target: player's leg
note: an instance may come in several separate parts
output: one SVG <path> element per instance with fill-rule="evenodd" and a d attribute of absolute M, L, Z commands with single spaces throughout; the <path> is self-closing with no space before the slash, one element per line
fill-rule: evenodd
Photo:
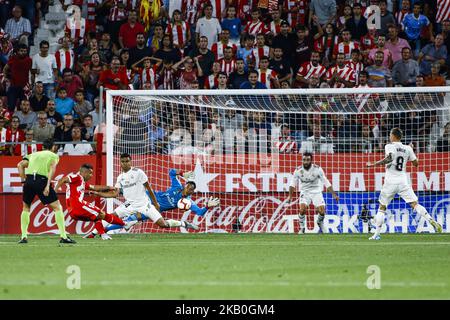
<path fill-rule="evenodd" d="M 379 200 L 379 207 L 376 215 L 374 219 L 375 229 L 374 235 L 368 239 L 371 240 L 379 240 L 380 238 L 381 229 L 385 219 L 385 215 L 387 207 L 390 203 L 394 197 L 397 192 L 397 189 L 395 185 L 388 185 L 384 184 L 380 193 Z"/>
<path fill-rule="evenodd" d="M 138 211 L 144 216 L 151 220 L 160 227 L 162 228 L 183 227 L 187 229 L 199 230 L 198 226 L 192 224 L 186 221 L 182 221 L 178 220 L 170 219 L 165 220 L 162 216 L 160 212 L 152 205 L 149 205 L 149 206 L 145 208 L 140 208 L 142 209 Z"/>
<path fill-rule="evenodd" d="M 307 195 L 302 192 L 300 194 L 300 200 L 299 217 L 299 221 L 300 227 L 299 234 L 301 234 L 305 233 L 306 227 L 305 223 L 307 211 L 311 202 L 311 199 Z"/>
<path fill-rule="evenodd" d="M 118 224 L 110 223 L 107 221 L 103 219 L 101 223 L 106 233 L 113 230 L 125 228 L 124 227 L 128 230 L 132 226 L 138 221 L 135 222 L 126 220 L 129 217 L 135 212 L 133 208 L 129 205 L 130 204 L 125 203 L 118 207 L 112 215 L 113 215 L 121 219 L 124 223 L 125 224 Z M 89 238 L 95 237 L 96 234 L 102 234 L 97 231 L 100 229 L 100 225 L 97 226 L 99 227 L 86 237 Z"/>
<path fill-rule="evenodd" d="M 23 206 L 21 214 L 21 239 L 19 243 L 28 243 L 28 228 L 30 220 L 30 206 L 36 195 L 36 193 L 33 184 L 34 180 L 28 177 L 27 177 L 23 187 Z"/>
<path fill-rule="evenodd" d="M 426 208 L 419 204 L 417 195 L 415 194 L 411 186 L 407 185 L 405 185 L 399 193 L 399 194 L 405 202 L 407 202 L 416 213 L 423 217 L 426 221 L 432 225 L 436 233 L 441 233 L 442 231 L 442 226 L 434 220 L 431 216 L 427 211 Z"/>
<path fill-rule="evenodd" d="M 66 233 L 65 226 L 65 218 L 63 212 L 63 210 L 61 204 L 58 199 L 55 201 L 51 202 L 49 205 L 53 210 L 55 213 L 55 219 L 60 235 L 61 239 L 60 242 L 63 243 L 70 243 L 74 244 L 77 242 L 69 238 Z M 50 194 L 52 190 L 55 191 L 51 188 Z M 56 194 L 55 192 L 55 196 L 56 198 Z"/>
<path fill-rule="evenodd" d="M 313 195 L 312 196 L 312 201 L 317 213 L 318 213 L 317 222 L 319 228 L 319 232 L 325 233 L 324 232 L 324 228 L 323 224 L 326 210 L 325 202 L 322 193 L 318 193 Z"/>

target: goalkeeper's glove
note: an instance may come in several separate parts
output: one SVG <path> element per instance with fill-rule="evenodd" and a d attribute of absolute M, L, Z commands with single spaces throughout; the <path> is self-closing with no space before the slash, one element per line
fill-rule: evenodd
<path fill-rule="evenodd" d="M 190 171 L 186 172 L 180 172 L 180 176 L 181 174 L 183 178 L 188 181 L 192 181 L 195 180 L 195 173 L 193 171 Z"/>
<path fill-rule="evenodd" d="M 210 197 L 207 202 L 207 208 L 215 207 L 219 205 L 220 205 L 220 201 L 219 198 L 216 198 Z"/>

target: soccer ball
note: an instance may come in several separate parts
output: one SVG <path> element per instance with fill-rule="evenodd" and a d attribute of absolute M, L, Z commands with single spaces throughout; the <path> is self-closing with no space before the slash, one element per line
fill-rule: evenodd
<path fill-rule="evenodd" d="M 191 202 L 190 200 L 185 198 L 181 198 L 178 202 L 177 205 L 180 210 L 189 210 L 191 206 Z"/>

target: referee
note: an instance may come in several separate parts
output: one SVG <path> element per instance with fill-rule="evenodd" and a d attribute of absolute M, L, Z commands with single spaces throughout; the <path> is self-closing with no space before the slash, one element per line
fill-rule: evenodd
<path fill-rule="evenodd" d="M 54 145 L 53 140 L 46 140 L 43 144 L 43 151 L 33 153 L 26 156 L 19 162 L 18 167 L 20 177 L 23 184 L 23 208 L 21 216 L 21 227 L 22 235 L 19 244 L 28 243 L 28 227 L 30 220 L 30 206 L 36 194 L 44 205 L 49 205 L 55 213 L 55 218 L 61 237 L 60 243 L 69 243 L 74 244 L 76 242 L 67 236 L 65 230 L 65 220 L 61 205 L 57 197 L 56 193 L 51 185 L 51 181 L 55 173 L 57 165 L 60 157 L 56 154 L 58 147 Z"/>

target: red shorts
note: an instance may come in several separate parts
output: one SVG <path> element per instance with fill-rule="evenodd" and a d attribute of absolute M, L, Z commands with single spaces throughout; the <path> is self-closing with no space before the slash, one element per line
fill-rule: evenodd
<path fill-rule="evenodd" d="M 70 210 L 69 211 L 69 215 L 75 220 L 89 221 L 93 221 L 97 220 L 97 216 L 102 212 L 102 210 L 96 206 L 92 204 L 86 203 L 82 203 L 76 207 Z"/>

